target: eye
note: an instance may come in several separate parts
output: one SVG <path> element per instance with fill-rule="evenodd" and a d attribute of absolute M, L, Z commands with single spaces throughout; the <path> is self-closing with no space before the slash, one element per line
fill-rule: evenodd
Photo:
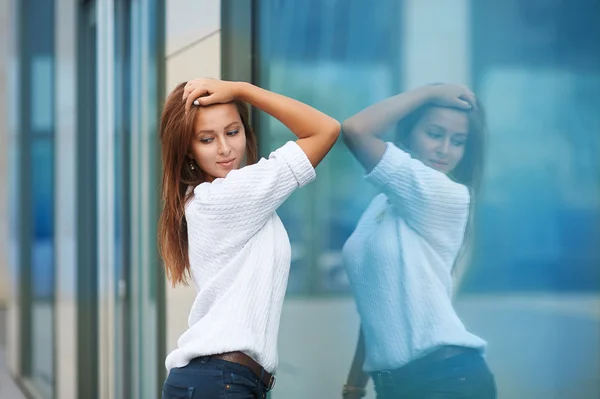
<path fill-rule="evenodd" d="M 452 144 L 459 147 L 465 146 L 466 142 L 467 141 L 463 141 L 456 140 L 452 141 Z"/>
<path fill-rule="evenodd" d="M 207 144 L 212 142 L 213 140 L 213 138 L 204 138 L 200 139 L 200 142 L 204 144 Z"/>
<path fill-rule="evenodd" d="M 427 131 L 427 135 L 432 138 L 437 139 L 441 138 L 442 136 L 442 134 L 430 131 Z"/>
<path fill-rule="evenodd" d="M 239 131 L 238 129 L 234 129 L 236 130 L 229 131 L 227 134 L 227 135 L 232 136 L 236 135 Z"/>

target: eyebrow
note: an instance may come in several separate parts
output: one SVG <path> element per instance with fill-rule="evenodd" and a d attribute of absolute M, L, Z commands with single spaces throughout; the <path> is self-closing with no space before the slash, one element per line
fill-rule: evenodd
<path fill-rule="evenodd" d="M 241 123 L 238 121 L 234 121 L 225 126 L 225 130 L 233 126 L 234 125 L 238 125 Z M 197 131 L 196 135 L 204 133 L 214 133 L 214 130 L 202 130 L 198 132 Z"/>
<path fill-rule="evenodd" d="M 444 132 L 447 132 L 447 130 L 443 127 L 434 123 L 433 123 L 429 125 L 430 129 L 432 127 L 440 130 Z M 456 133 L 452 133 L 452 135 L 459 135 L 466 136 L 469 134 L 466 132 L 454 132 Z"/>
<path fill-rule="evenodd" d="M 428 127 L 430 128 L 434 128 L 438 130 L 444 131 L 445 133 L 446 129 L 445 128 L 441 126 L 434 123 L 430 123 Z"/>

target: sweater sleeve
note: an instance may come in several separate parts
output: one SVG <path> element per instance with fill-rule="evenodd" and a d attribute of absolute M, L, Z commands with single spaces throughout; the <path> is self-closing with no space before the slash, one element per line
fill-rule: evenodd
<path fill-rule="evenodd" d="M 247 166 L 237 170 L 233 170 L 224 178 L 215 179 L 212 183 L 203 183 L 194 188 L 194 196 L 190 205 L 204 220 L 214 227 L 237 231 L 242 230 L 251 235 L 255 233 L 290 195 L 297 188 L 307 184 L 315 179 L 315 171 L 306 155 L 295 142 L 291 141 L 280 148 L 271 153 L 268 159 L 262 159 L 256 164 Z"/>
<path fill-rule="evenodd" d="M 388 197 L 391 203 L 397 207 L 408 225 L 432 244 L 441 246 L 445 248 L 455 248 L 462 241 L 465 227 L 468 218 L 470 198 L 467 187 L 453 181 L 444 174 L 425 165 L 391 143 L 387 143 L 384 154 L 372 171 L 366 175 L 366 179 L 383 191 Z"/>

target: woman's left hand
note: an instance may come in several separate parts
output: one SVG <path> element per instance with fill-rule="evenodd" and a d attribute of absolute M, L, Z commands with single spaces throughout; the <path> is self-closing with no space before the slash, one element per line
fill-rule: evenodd
<path fill-rule="evenodd" d="M 190 109 L 192 104 L 204 106 L 220 103 L 227 103 L 233 101 L 236 97 L 236 82 L 222 81 L 222 80 L 206 78 L 201 78 L 188 81 L 184 89 L 183 97 L 183 101 L 186 101 L 186 110 Z"/>

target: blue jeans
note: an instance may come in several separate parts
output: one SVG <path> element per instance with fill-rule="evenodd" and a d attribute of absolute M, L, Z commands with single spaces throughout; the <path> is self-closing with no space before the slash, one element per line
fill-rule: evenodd
<path fill-rule="evenodd" d="M 162 399 L 265 399 L 267 391 L 266 387 L 250 369 L 242 365 L 207 356 L 193 359 L 189 364 L 183 367 L 171 369 L 169 374 L 163 386 Z"/>
<path fill-rule="evenodd" d="M 470 351 L 436 362 L 422 363 L 417 367 L 412 367 L 411 364 L 389 373 L 373 373 L 373 377 L 378 399 L 496 399 L 497 395 L 495 380 L 483 357 L 475 351 Z"/>

